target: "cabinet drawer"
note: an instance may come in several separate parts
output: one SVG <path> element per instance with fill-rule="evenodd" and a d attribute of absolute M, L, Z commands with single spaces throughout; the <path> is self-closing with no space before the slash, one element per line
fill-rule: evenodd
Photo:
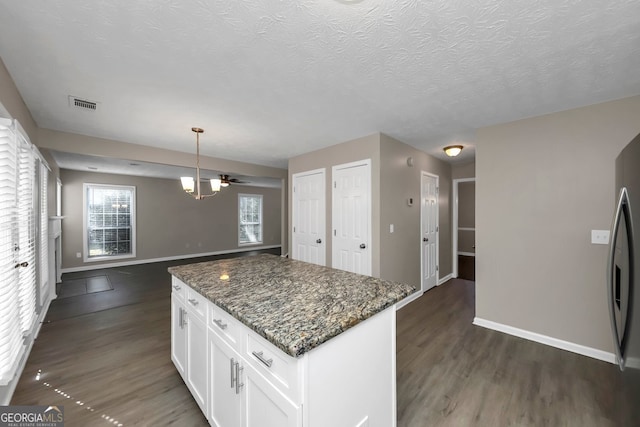
<path fill-rule="evenodd" d="M 242 325 L 228 313 L 212 303 L 209 306 L 209 328 L 213 330 L 233 348 L 237 351 L 239 351 L 240 337 L 242 333 Z"/>
<path fill-rule="evenodd" d="M 183 301 L 184 301 L 184 297 L 186 293 L 186 289 L 189 287 L 185 284 L 179 279 L 174 276 L 172 276 L 172 294 L 177 297 Z"/>
<path fill-rule="evenodd" d="M 275 385 L 281 392 L 294 401 L 297 400 L 297 376 L 298 360 L 290 357 L 258 335 L 252 331 L 247 334 L 246 359 L 253 366 Z"/>
<path fill-rule="evenodd" d="M 206 324 L 206 319 L 208 300 L 194 290 L 187 286 L 186 299 L 186 306 L 188 310 L 200 319 Z"/>

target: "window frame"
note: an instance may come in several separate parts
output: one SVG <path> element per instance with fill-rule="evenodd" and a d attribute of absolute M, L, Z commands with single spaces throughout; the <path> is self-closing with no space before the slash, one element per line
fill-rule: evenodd
<path fill-rule="evenodd" d="M 131 185 L 104 184 L 92 183 L 83 183 L 83 262 L 93 262 L 109 260 L 130 259 L 136 257 L 136 187 Z M 115 189 L 119 190 L 126 189 L 131 191 L 131 204 L 130 215 L 131 237 L 131 253 L 112 255 L 89 256 L 89 237 L 88 233 L 89 229 L 88 218 L 89 220 L 88 209 L 88 189 L 93 188 Z"/>
<path fill-rule="evenodd" d="M 238 246 L 244 246 L 259 245 L 263 244 L 264 240 L 264 232 L 263 211 L 264 207 L 263 198 L 263 194 L 256 194 L 238 193 Z M 242 215 L 241 202 L 243 198 L 255 198 L 259 199 L 260 203 L 259 222 L 258 222 L 260 229 L 260 239 L 254 242 L 252 241 L 247 241 L 243 242 L 241 238 L 241 232 L 243 224 L 242 219 Z"/>

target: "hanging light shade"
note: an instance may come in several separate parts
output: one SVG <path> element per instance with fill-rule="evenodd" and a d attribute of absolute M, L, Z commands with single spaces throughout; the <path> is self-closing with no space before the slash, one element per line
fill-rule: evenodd
<path fill-rule="evenodd" d="M 444 148 L 444 152 L 445 152 L 447 156 L 452 157 L 458 156 L 464 147 L 461 145 L 451 145 L 453 146 L 448 146 Z"/>
<path fill-rule="evenodd" d="M 212 194 L 201 194 L 200 176 L 199 155 L 199 135 L 205 131 L 201 128 L 194 127 L 191 129 L 196 135 L 196 178 L 190 177 L 181 177 L 181 181 L 183 190 L 198 200 L 213 196 L 219 192 L 221 188 L 221 179 L 215 178 L 210 180 Z"/>

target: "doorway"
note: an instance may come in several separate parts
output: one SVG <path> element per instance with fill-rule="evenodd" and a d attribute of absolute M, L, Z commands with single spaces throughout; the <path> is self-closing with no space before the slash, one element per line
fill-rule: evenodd
<path fill-rule="evenodd" d="M 332 267 L 352 272 L 370 276 L 372 271 L 371 228 L 371 161 L 369 159 L 340 165 L 332 167 L 333 186 L 332 191 L 332 222 L 333 226 L 332 247 Z"/>
<path fill-rule="evenodd" d="M 475 254 L 476 250 L 475 237 L 475 178 L 453 179 L 453 198 L 454 202 L 453 211 L 453 237 L 452 241 L 453 253 L 453 277 L 462 279 L 475 281 Z"/>

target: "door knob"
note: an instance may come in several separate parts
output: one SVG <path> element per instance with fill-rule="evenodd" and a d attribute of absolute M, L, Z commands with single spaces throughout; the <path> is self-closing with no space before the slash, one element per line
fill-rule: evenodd
<path fill-rule="evenodd" d="M 317 244 L 321 244 L 322 242 L 322 240 L 321 239 L 317 239 L 316 242 Z"/>
<path fill-rule="evenodd" d="M 359 245 L 360 249 L 364 249 L 366 248 L 366 244 L 363 243 Z"/>
<path fill-rule="evenodd" d="M 427 242 L 430 240 L 426 237 L 424 237 L 423 240 L 423 242 Z"/>

